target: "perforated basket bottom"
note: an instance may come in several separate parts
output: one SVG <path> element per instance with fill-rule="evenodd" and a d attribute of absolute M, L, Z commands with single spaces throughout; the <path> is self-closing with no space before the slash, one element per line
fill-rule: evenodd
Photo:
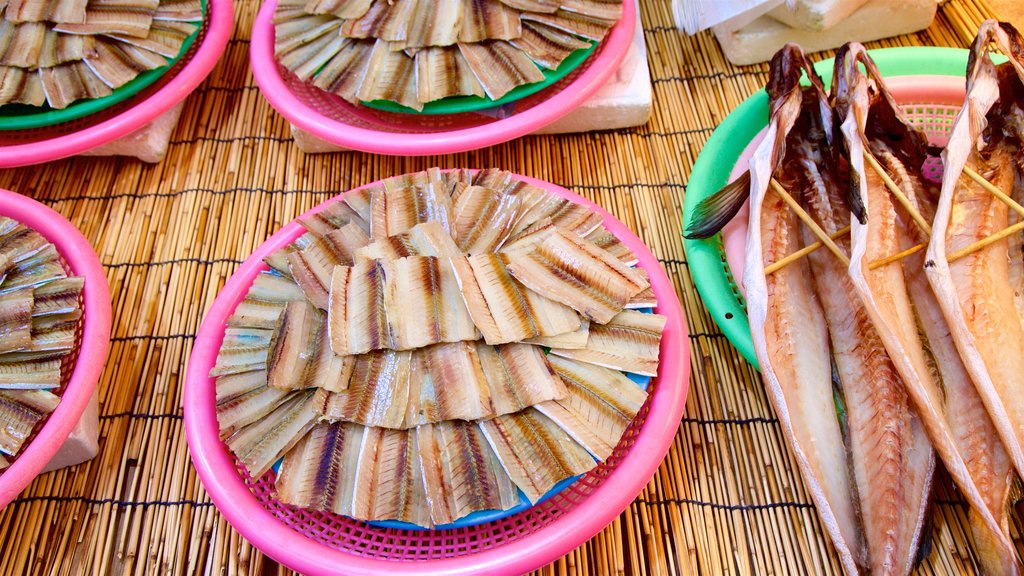
<path fill-rule="evenodd" d="M 909 121 L 925 133 L 931 145 L 942 147 L 946 145 L 956 117 L 962 107 L 958 105 L 927 103 L 900 104 Z M 934 157 L 930 157 L 924 166 L 923 175 L 933 182 L 941 182 L 943 171 L 941 159 Z"/>
<path fill-rule="evenodd" d="M 235 467 L 247 486 L 263 506 L 295 531 L 321 544 L 337 550 L 364 557 L 400 561 L 432 560 L 470 555 L 498 545 L 507 544 L 550 524 L 586 499 L 629 455 L 649 411 L 649 403 L 658 381 L 655 377 L 648 387 L 648 400 L 626 430 L 611 457 L 568 487 L 547 500 L 520 513 L 500 520 L 465 528 L 446 530 L 405 530 L 373 527 L 361 521 L 332 513 L 318 512 L 284 504 L 275 499 L 273 473 L 269 472 L 258 480 L 254 480 L 236 458 Z"/>

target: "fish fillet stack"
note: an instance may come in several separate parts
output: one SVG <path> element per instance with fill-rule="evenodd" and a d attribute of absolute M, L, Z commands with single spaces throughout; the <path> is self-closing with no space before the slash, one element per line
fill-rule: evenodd
<path fill-rule="evenodd" d="M 919 558 L 935 461 L 941 462 L 970 508 L 969 523 L 980 570 L 990 574 L 1021 574 L 1022 567 L 1009 531 L 1009 491 L 1023 470 L 1024 408 L 1019 391 L 1024 390 L 1024 262 L 1021 251 L 1024 190 L 1024 39 L 1011 25 L 988 21 L 982 25 L 968 64 L 967 102 L 957 119 L 942 157 L 945 169 L 941 190 L 922 175 L 930 150 L 926 137 L 909 123 L 885 86 L 885 81 L 862 45 L 849 43 L 837 53 L 830 95 L 797 45 L 788 45 L 773 58 L 770 83 L 771 119 L 766 137 L 752 158 L 749 172 L 698 206 L 688 236 L 705 237 L 718 231 L 749 197 L 750 209 L 744 280 L 752 336 L 766 387 L 807 487 L 847 574 L 908 574 Z M 996 66 L 989 57 L 992 43 L 1010 59 Z M 799 84 L 804 72 L 811 84 Z"/>
<path fill-rule="evenodd" d="M 55 393 L 60 388 L 65 371 L 71 368 L 65 361 L 74 350 L 79 323 L 82 316 L 81 299 L 85 279 L 78 277 L 68 277 L 55 247 L 38 233 L 9 218 L 0 217 L 0 470 L 5 469 L 18 454 L 37 427 L 56 407 L 61 399 Z"/>
<path fill-rule="evenodd" d="M 0 105 L 21 104 L 63 109 L 77 100 L 107 96 L 145 71 L 164 67 L 179 54 L 183 43 L 196 29 L 203 18 L 201 0 L 2 0 L 0 4 Z"/>
<path fill-rule="evenodd" d="M 601 40 L 622 15 L 622 0 L 315 0 L 279 0 L 275 14 L 275 56 L 279 63 L 302 80 L 353 103 L 386 100 L 420 111 L 427 102 L 454 96 L 474 95 L 497 100 L 516 87 L 544 80 L 541 69 L 555 69 L 572 53 Z"/>
<path fill-rule="evenodd" d="M 308 232 L 266 260 L 269 269 L 260 273 L 230 319 L 215 367 L 217 411 L 222 437 L 247 471 L 257 479 L 284 457 L 276 482 L 277 498 L 286 503 L 367 520 L 399 520 L 423 526 L 445 525 L 478 510 L 505 510 L 520 503 L 520 491 L 534 503 L 560 481 L 587 472 L 609 456 L 646 399 L 646 392 L 623 373 L 656 376 L 664 317 L 638 310 L 656 305 L 649 283 L 633 252 L 609 232 L 593 211 L 494 169 L 479 172 L 430 170 L 384 180 L 382 185 L 353 190 L 302 222 Z"/>

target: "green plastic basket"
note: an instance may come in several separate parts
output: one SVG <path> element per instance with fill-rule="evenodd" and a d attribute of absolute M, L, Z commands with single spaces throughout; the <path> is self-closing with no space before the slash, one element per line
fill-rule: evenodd
<path fill-rule="evenodd" d="M 530 96 L 558 82 L 567 76 L 593 54 L 598 46 L 598 42 L 592 42 L 589 48 L 581 48 L 571 53 L 555 70 L 541 69 L 545 80 L 516 87 L 498 100 L 475 96 L 456 96 L 430 102 L 425 104 L 421 112 L 391 101 L 383 100 L 363 102 L 365 106 L 379 110 L 398 113 L 435 115 L 473 112 L 502 106 Z"/>
<path fill-rule="evenodd" d="M 695 206 L 726 184 L 738 161 L 749 144 L 768 125 L 768 100 L 766 92 L 762 89 L 740 104 L 716 129 L 701 152 L 693 168 L 686 190 L 682 220 L 684 229 L 689 225 Z M 726 259 L 720 234 L 711 238 L 700 240 L 683 239 L 687 260 L 694 283 L 707 309 L 723 333 L 747 361 L 757 367 L 745 306 L 736 281 L 731 274 Z M 964 78 L 969 51 L 963 49 L 928 47 L 873 49 L 870 54 L 884 77 L 913 76 L 949 76 Z M 816 63 L 815 69 L 829 87 L 831 81 L 833 58 Z M 944 125 L 950 124 L 952 117 L 948 108 L 932 112 L 942 116 Z"/>
<path fill-rule="evenodd" d="M 184 42 L 177 56 L 165 66 L 144 72 L 132 80 L 115 90 L 110 95 L 100 98 L 79 100 L 62 109 L 54 109 L 44 105 L 40 107 L 18 104 L 0 105 L 0 130 L 24 130 L 41 128 L 75 120 L 98 112 L 120 103 L 137 94 L 160 79 L 182 56 L 188 52 L 203 26 L 198 22 L 196 29 Z M 201 0 L 204 17 L 207 13 L 207 0 Z"/>

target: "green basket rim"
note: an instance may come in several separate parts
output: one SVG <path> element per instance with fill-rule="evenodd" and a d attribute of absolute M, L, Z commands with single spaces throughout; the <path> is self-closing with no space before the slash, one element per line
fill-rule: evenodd
<path fill-rule="evenodd" d="M 768 125 L 768 99 L 765 90 L 761 89 L 736 107 L 714 131 L 696 160 L 686 187 L 682 221 L 684 230 L 689 224 L 695 205 L 724 186 L 743 152 L 754 137 Z M 758 368 L 746 312 L 726 263 L 720 233 L 711 238 L 698 240 L 683 239 L 684 248 L 693 282 L 709 313 L 724 335 L 751 365 Z M 961 48 L 926 47 L 877 48 L 869 52 L 883 76 L 949 76 L 964 77 L 969 51 Z M 834 58 L 830 58 L 814 64 L 815 71 L 824 78 L 826 88 L 830 85 Z"/>
<path fill-rule="evenodd" d="M 166 65 L 142 73 L 122 86 L 114 90 L 112 94 L 100 98 L 79 100 L 62 109 L 53 109 L 44 105 L 39 107 L 19 104 L 0 106 L 0 131 L 37 129 L 72 121 L 101 111 L 124 101 L 156 82 L 186 54 L 194 43 L 202 29 L 204 23 L 200 22 L 194 32 L 185 39 L 177 56 Z M 202 0 L 202 8 L 204 20 L 208 12 L 207 0 Z"/>
<path fill-rule="evenodd" d="M 592 43 L 589 47 L 578 49 L 565 58 L 555 70 L 540 68 L 545 79 L 534 83 L 518 86 L 497 100 L 476 96 L 454 96 L 426 103 L 421 112 L 388 100 L 378 100 L 361 103 L 366 107 L 389 112 L 419 115 L 455 114 L 480 111 L 505 105 L 532 95 L 562 80 L 594 53 L 600 43 L 588 40 L 584 40 Z"/>

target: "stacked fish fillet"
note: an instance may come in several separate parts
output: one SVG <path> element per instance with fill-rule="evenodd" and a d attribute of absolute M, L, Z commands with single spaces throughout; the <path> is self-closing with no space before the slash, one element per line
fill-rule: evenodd
<path fill-rule="evenodd" d="M 203 18 L 201 0 L 0 0 L 0 106 L 13 103 L 62 109 L 80 99 L 105 97 L 145 71 L 163 67 L 177 57 L 185 40 L 194 32 Z"/>
<path fill-rule="evenodd" d="M 275 14 L 275 56 L 279 63 L 301 79 L 354 103 L 386 99 L 419 111 L 429 102 L 453 96 L 474 95 L 497 100 L 518 86 L 543 81 L 542 69 L 556 69 L 571 53 L 599 41 L 622 15 L 622 0 L 439 0 L 435 1 L 399 0 L 279 0 Z"/>
<path fill-rule="evenodd" d="M 395 519 L 425 526 L 448 524 L 476 510 L 505 510 L 519 503 L 518 487 L 534 503 L 559 481 L 586 472 L 610 455 L 646 398 L 646 392 L 619 370 L 650 376 L 656 375 L 664 317 L 639 311 L 657 303 L 635 255 L 602 225 L 602 218 L 589 209 L 495 170 L 443 172 L 433 169 L 386 180 L 379 186 L 351 191 L 302 223 L 309 232 L 266 260 L 271 269 L 260 273 L 230 319 L 215 368 L 217 411 L 222 437 L 254 479 L 262 476 L 283 455 L 276 496 L 286 503 L 367 520 Z"/>
<path fill-rule="evenodd" d="M 68 277 L 55 247 L 38 233 L 9 218 L 0 217 L 0 470 L 7 467 L 42 420 L 55 409 L 61 398 L 54 393 L 62 384 L 62 377 L 68 368 L 65 361 L 75 349 L 79 322 L 82 316 L 81 300 L 84 278 Z"/>

